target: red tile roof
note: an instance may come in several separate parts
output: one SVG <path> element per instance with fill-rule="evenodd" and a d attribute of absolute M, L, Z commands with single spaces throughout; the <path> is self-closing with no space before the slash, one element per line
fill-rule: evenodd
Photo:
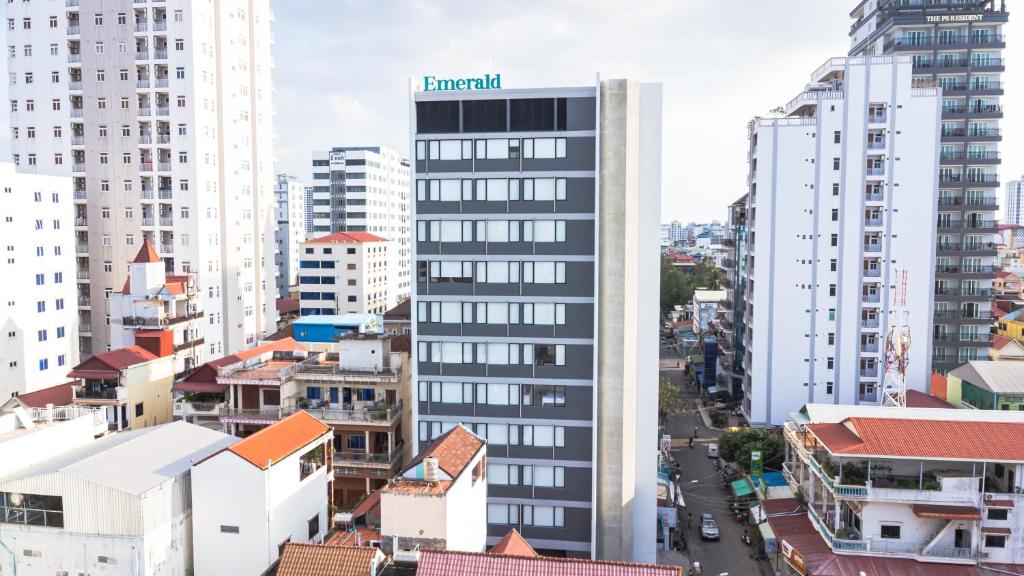
<path fill-rule="evenodd" d="M 331 430 L 330 426 L 326 425 L 304 411 L 299 411 L 270 426 L 266 427 L 230 446 L 226 449 L 261 469 L 265 469 L 287 457 Z"/>
<path fill-rule="evenodd" d="M 73 388 L 74 382 L 67 383 L 58 385 L 19 395 L 17 397 L 21 402 L 30 407 L 44 407 L 48 404 L 52 404 L 55 406 L 60 406 L 72 404 L 73 400 Z"/>
<path fill-rule="evenodd" d="M 492 554 L 527 557 L 537 557 L 539 555 L 520 533 L 514 527 L 488 552 Z"/>
<path fill-rule="evenodd" d="M 130 346 L 97 354 L 76 366 L 67 376 L 75 378 L 116 378 L 118 372 L 132 366 L 158 358 L 154 354 L 136 345 Z"/>
<path fill-rule="evenodd" d="M 417 576 L 617 576 L 682 576 L 683 568 L 676 566 L 588 560 L 584 559 L 512 556 L 428 549 L 421 551 L 417 567 Z"/>
<path fill-rule="evenodd" d="M 911 507 L 914 515 L 918 517 L 925 518 L 953 519 L 958 520 L 982 520 L 981 514 L 977 508 L 966 506 L 913 504 Z"/>
<path fill-rule="evenodd" d="M 289 298 L 278 298 L 275 303 L 275 306 L 278 312 L 283 313 L 289 313 L 298 312 L 300 307 L 300 302 L 297 300 Z"/>
<path fill-rule="evenodd" d="M 352 517 L 355 518 L 366 514 L 379 505 L 380 501 L 381 495 L 379 490 L 376 490 L 371 493 L 356 507 L 352 510 Z"/>
<path fill-rule="evenodd" d="M 144 239 L 143 245 L 142 245 L 133 262 L 134 263 L 160 263 L 162 261 L 157 254 L 153 246 L 148 239 Z"/>
<path fill-rule="evenodd" d="M 460 424 L 436 439 L 421 452 L 412 463 L 410 467 L 417 465 L 428 455 L 437 458 L 440 469 L 449 475 L 453 480 L 459 477 L 465 468 L 484 445 L 484 441 Z"/>
<path fill-rule="evenodd" d="M 377 242 L 387 241 L 387 239 L 367 232 L 336 232 L 322 237 L 309 240 L 306 242 L 315 243 L 354 243 Z"/>
<path fill-rule="evenodd" d="M 392 308 L 386 311 L 384 315 L 384 321 L 393 320 L 397 321 L 404 320 L 411 320 L 411 298 L 407 297 L 402 301 Z"/>
<path fill-rule="evenodd" d="M 988 534 L 1000 534 L 1007 535 L 1011 534 L 1011 527 L 1005 527 L 982 526 L 982 532 Z M 980 513 L 978 518 L 980 520 Z"/>
<path fill-rule="evenodd" d="M 380 552 L 375 548 L 332 546 L 290 542 L 285 545 L 276 573 L 279 576 L 374 576 L 375 560 Z"/>
<path fill-rule="evenodd" d="M 834 454 L 907 458 L 931 458 L 976 461 L 1024 462 L 1024 443 L 1019 441 L 1024 435 L 1024 422 L 951 421 L 885 418 L 850 417 L 840 423 L 807 424 L 807 428 Z"/>
<path fill-rule="evenodd" d="M 908 390 L 906 398 L 907 406 L 913 408 L 952 408 L 953 406 L 940 398 L 926 393 L 915 390 Z"/>
<path fill-rule="evenodd" d="M 449 476 L 451 480 L 440 480 L 436 482 L 428 482 L 417 476 L 402 476 L 395 479 L 388 485 L 380 490 L 384 492 L 429 495 L 444 495 L 453 483 L 463 472 L 479 451 L 483 449 L 485 441 L 460 424 L 436 439 L 416 457 L 403 474 L 407 473 L 421 465 L 424 458 L 431 456 L 437 459 L 440 470 Z"/>
<path fill-rule="evenodd" d="M 289 352 L 305 351 L 308 349 L 291 338 L 284 338 L 217 359 L 205 363 L 188 376 L 177 383 L 171 390 L 175 392 L 206 393 L 223 393 L 227 386 L 216 383 L 217 368 L 229 365 L 271 351 L 280 351 Z"/>
<path fill-rule="evenodd" d="M 325 540 L 324 544 L 330 546 L 371 547 L 372 543 L 381 541 L 380 531 L 376 529 L 363 527 L 356 527 L 350 530 L 337 531 Z"/>
<path fill-rule="evenodd" d="M 1005 346 L 1014 340 L 1009 337 L 1002 335 L 998 334 L 994 334 L 992 337 L 992 348 L 1000 350 Z M 993 310 L 993 314 L 995 314 L 995 310 Z"/>

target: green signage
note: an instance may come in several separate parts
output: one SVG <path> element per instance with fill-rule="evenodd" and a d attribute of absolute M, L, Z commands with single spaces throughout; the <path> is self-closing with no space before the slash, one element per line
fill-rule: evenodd
<path fill-rule="evenodd" d="M 439 78 L 432 76 L 423 76 L 423 91 L 455 91 L 478 90 L 501 89 L 501 74 L 487 74 L 482 77 L 474 77 L 453 79 Z"/>
<path fill-rule="evenodd" d="M 752 477 L 756 477 L 758 478 L 762 477 L 762 451 L 751 451 L 751 462 L 750 473 Z"/>

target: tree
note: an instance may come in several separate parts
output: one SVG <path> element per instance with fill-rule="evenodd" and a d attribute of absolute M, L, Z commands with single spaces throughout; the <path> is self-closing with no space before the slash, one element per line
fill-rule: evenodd
<path fill-rule="evenodd" d="M 666 415 L 678 414 L 681 410 L 680 401 L 680 387 L 676 384 L 668 377 L 661 377 L 659 384 L 659 396 L 658 401 L 660 413 Z"/>
<path fill-rule="evenodd" d="M 737 431 L 724 433 L 719 439 L 719 455 L 727 461 L 735 463 L 745 470 L 749 469 L 751 452 L 759 449 L 762 453 L 762 461 L 765 469 L 780 469 L 785 457 L 785 449 L 784 440 L 778 435 L 768 430 L 751 428 L 743 428 Z"/>
<path fill-rule="evenodd" d="M 694 291 L 698 288 L 703 288 L 715 290 L 720 288 L 722 276 L 721 270 L 715 267 L 712 260 L 706 258 L 697 263 L 691 274 L 685 274 L 673 266 L 668 258 L 663 257 L 661 265 L 661 307 L 664 313 L 672 309 L 674 305 L 692 302 Z"/>

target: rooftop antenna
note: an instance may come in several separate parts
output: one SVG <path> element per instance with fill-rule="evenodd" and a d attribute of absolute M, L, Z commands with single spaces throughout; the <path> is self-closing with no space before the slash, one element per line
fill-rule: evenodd
<path fill-rule="evenodd" d="M 907 270 L 896 271 L 896 285 L 893 295 L 893 303 L 892 318 L 888 328 L 885 340 L 885 370 L 881 400 L 882 406 L 889 406 L 906 407 L 906 375 L 909 358 L 909 349 L 911 342 L 909 327 L 909 317 L 906 306 Z"/>

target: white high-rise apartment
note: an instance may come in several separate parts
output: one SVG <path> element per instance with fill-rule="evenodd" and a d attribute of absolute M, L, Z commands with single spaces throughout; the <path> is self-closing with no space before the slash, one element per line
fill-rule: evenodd
<path fill-rule="evenodd" d="M 307 221 L 307 235 L 312 238 L 335 232 L 368 232 L 390 240 L 388 269 L 389 273 L 388 309 L 410 296 L 411 291 L 410 236 L 409 160 L 394 151 L 381 147 L 336 147 L 328 151 L 314 152 L 312 162 L 312 190 L 307 203 L 312 209 L 311 219 Z"/>
<path fill-rule="evenodd" d="M 284 174 L 278 174 L 274 193 L 277 226 L 275 233 L 275 259 L 277 294 L 279 298 L 288 298 L 289 287 L 298 284 L 298 268 L 300 244 L 306 240 L 306 201 L 305 186 L 296 177 Z"/>
<path fill-rule="evenodd" d="M 77 324 L 74 249 L 73 213 L 70 178 L 17 173 L 11 163 L 0 163 L 0 275 L 5 279 L 0 284 L 0 398 L 6 399 L 13 393 L 25 393 L 67 382 L 66 374 L 78 361 Z"/>
<path fill-rule="evenodd" d="M 935 309 L 932 365 L 936 372 L 944 373 L 969 360 L 987 357 L 990 341 L 986 334 L 992 318 L 976 314 L 991 307 L 992 283 L 999 263 L 995 240 L 1000 153 L 1003 86 L 1002 75 L 1007 65 L 1002 53 L 1007 41 L 1001 30 L 1009 19 L 1005 0 L 852 0 L 856 5 L 849 15 L 855 20 L 850 28 L 851 56 L 900 54 L 912 58 L 915 85 L 942 87 L 942 130 L 939 144 L 938 235 L 934 257 L 939 268 L 933 290 Z"/>
<path fill-rule="evenodd" d="M 103 351 L 110 344 L 108 294 L 120 288 L 144 237 L 152 242 L 170 274 L 195 276 L 203 301 L 205 357 L 215 357 L 244 348 L 275 328 L 273 161 L 272 151 L 271 14 L 268 0 L 208 2 L 125 0 L 100 3 L 71 0 L 62 3 L 35 1 L 6 3 L 12 155 L 22 171 L 73 176 L 79 290 L 82 355 Z"/>
<path fill-rule="evenodd" d="M 745 312 L 738 326 L 743 335 L 744 373 L 742 411 L 753 426 L 782 425 L 789 413 L 807 403 L 878 404 L 885 360 L 884 339 L 894 317 L 894 294 L 903 290 L 896 272 L 907 272 L 906 301 L 911 341 L 907 387 L 925 390 L 930 377 L 932 304 L 930 292 L 936 277 L 935 261 L 940 91 L 936 88 L 912 88 L 913 64 L 909 56 L 830 59 L 814 73 L 804 91 L 787 104 L 784 117 L 755 119 L 749 126 L 750 154 L 749 189 L 746 199 L 747 233 Z M 964 280 L 963 290 L 977 290 L 977 280 Z M 987 317 L 987 308 L 969 311 Z"/>
<path fill-rule="evenodd" d="M 1024 225 L 1024 218 L 1022 218 L 1022 201 L 1024 201 L 1024 175 L 1020 179 L 1007 182 L 1006 186 L 1005 195 L 1004 215 L 1002 223 L 1017 226 Z"/>

